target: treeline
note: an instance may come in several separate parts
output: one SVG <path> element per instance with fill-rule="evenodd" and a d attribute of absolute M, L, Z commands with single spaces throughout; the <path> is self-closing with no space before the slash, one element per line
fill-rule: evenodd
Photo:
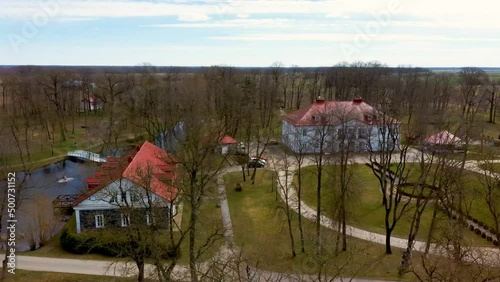
<path fill-rule="evenodd" d="M 276 121 L 273 111 L 280 109 L 291 111 L 315 101 L 316 97 L 321 96 L 328 100 L 346 100 L 361 98 L 368 103 L 377 106 L 384 104 L 384 110 L 396 117 L 404 117 L 417 108 L 422 116 L 433 118 L 433 123 L 443 122 L 443 116 L 450 108 L 465 112 L 474 104 L 480 103 L 490 114 L 489 121 L 494 123 L 497 104 L 496 85 L 483 70 L 476 68 L 464 68 L 459 73 L 433 72 L 427 69 L 408 67 L 391 68 L 376 62 L 343 63 L 327 68 L 301 68 L 297 66 L 286 68 L 277 63 L 267 68 L 246 69 L 223 66 L 204 67 L 201 72 L 188 72 L 181 68 L 159 68 L 145 64 L 125 73 L 114 67 L 106 71 L 91 72 L 92 68 L 40 67 L 27 66 L 17 67 L 16 72 L 0 75 L 1 117 L 9 121 L 2 128 L 1 133 L 9 132 L 13 139 L 24 140 L 20 149 L 30 160 L 29 140 L 35 135 L 46 143 L 66 141 L 68 133 L 74 133 L 79 119 L 84 118 L 87 127 L 87 117 L 93 109 L 105 122 L 93 126 L 99 139 L 106 144 L 118 139 L 124 128 L 133 126 L 146 130 L 149 139 L 171 127 L 186 108 L 195 107 L 202 112 L 205 117 L 220 120 L 224 123 L 226 132 L 230 135 L 249 138 L 252 134 L 245 128 L 249 125 L 263 127 Z"/>

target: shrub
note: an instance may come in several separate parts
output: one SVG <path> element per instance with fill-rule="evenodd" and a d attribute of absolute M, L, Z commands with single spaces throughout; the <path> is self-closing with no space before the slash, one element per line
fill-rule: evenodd
<path fill-rule="evenodd" d="M 482 231 L 479 229 L 475 229 L 474 231 L 477 235 L 481 235 Z"/>
<path fill-rule="evenodd" d="M 475 229 L 473 225 L 470 225 L 469 227 L 470 231 L 474 231 L 474 229 Z"/>
<path fill-rule="evenodd" d="M 482 233 L 481 236 L 483 239 L 486 239 L 487 236 L 486 233 Z"/>
<path fill-rule="evenodd" d="M 62 248 L 66 251 L 77 254 L 83 254 L 91 252 L 95 244 L 94 239 L 83 234 L 77 234 L 73 232 L 69 231 L 67 227 L 65 227 L 62 232 L 60 238 L 60 243 Z"/>
<path fill-rule="evenodd" d="M 235 191 L 237 192 L 241 192 L 242 191 L 242 187 L 240 183 L 236 183 L 235 186 Z"/>

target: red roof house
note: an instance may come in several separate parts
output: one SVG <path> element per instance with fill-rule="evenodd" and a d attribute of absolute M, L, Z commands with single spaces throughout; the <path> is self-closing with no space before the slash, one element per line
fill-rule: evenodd
<path fill-rule="evenodd" d="M 104 226 L 105 216 L 103 211 L 113 209 L 118 210 L 123 207 L 119 205 L 127 199 L 134 207 L 141 208 L 146 208 L 143 203 L 155 202 L 155 206 L 162 205 L 166 207 L 173 205 L 177 195 L 178 190 L 175 186 L 177 175 L 175 160 L 168 155 L 167 152 L 149 142 L 145 142 L 142 146 L 138 146 L 120 158 L 108 158 L 108 161 L 101 166 L 101 170 L 96 170 L 93 177 L 89 177 L 86 182 L 89 189 L 86 193 L 81 195 L 77 200 L 74 207 L 77 219 L 77 232 L 84 228 L 90 228 L 81 224 L 80 214 L 84 214 L 88 216 L 88 211 L 101 212 L 100 217 L 96 219 L 95 227 L 98 228 Z M 150 199 L 140 200 L 141 197 L 150 197 Z"/>
<path fill-rule="evenodd" d="M 327 127 L 330 132 L 323 141 L 323 149 L 332 152 L 338 151 L 340 144 L 337 140 L 341 130 L 346 130 L 345 134 L 349 134 L 348 143 L 351 151 L 364 151 L 371 150 L 376 151 L 387 147 L 382 146 L 374 140 L 380 136 L 381 132 L 399 132 L 400 122 L 381 113 L 360 98 L 353 99 L 352 101 L 326 101 L 322 98 L 318 97 L 315 102 L 308 106 L 302 108 L 283 117 L 282 128 L 282 142 L 295 152 L 312 153 L 317 153 L 320 147 L 317 140 L 321 130 L 325 130 Z M 397 133 L 398 144 L 389 144 L 399 148 L 399 133 Z M 389 130 L 383 130 L 384 127 Z"/>

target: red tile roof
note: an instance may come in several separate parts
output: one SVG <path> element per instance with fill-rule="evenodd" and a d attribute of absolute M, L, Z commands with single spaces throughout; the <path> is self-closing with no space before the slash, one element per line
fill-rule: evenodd
<path fill-rule="evenodd" d="M 314 103 L 285 116 L 284 119 L 296 126 L 314 126 L 327 124 L 332 125 L 336 125 L 341 123 L 340 120 L 347 121 L 354 119 L 367 124 L 376 124 L 379 122 L 374 118 L 369 118 L 369 116 L 376 116 L 377 112 L 373 107 L 364 102 L 360 99 L 355 99 L 352 101 L 330 101 L 318 100 Z M 326 116 L 326 121 L 321 119 L 321 115 Z"/>
<path fill-rule="evenodd" d="M 142 187 L 149 186 L 152 192 L 169 201 L 173 201 L 178 191 L 176 187 L 172 185 L 176 179 L 174 159 L 169 156 L 164 150 L 146 141 L 143 145 L 132 151 L 120 158 L 108 158 L 108 161 L 101 166 L 104 169 L 95 171 L 95 177 L 89 177 L 86 183 L 92 183 L 99 182 L 99 186 L 80 196 L 75 203 L 76 206 L 83 201 L 104 188 L 112 182 L 122 177 L 131 181 Z"/>
<path fill-rule="evenodd" d="M 445 130 L 444 130 L 440 132 L 431 136 L 430 136 L 423 141 L 426 143 L 436 145 L 456 145 L 461 142 L 460 138 L 457 137 Z"/>
<path fill-rule="evenodd" d="M 226 144 L 234 144 L 238 143 L 238 141 L 232 137 L 228 135 L 226 135 L 220 140 L 219 144 L 225 145 Z"/>

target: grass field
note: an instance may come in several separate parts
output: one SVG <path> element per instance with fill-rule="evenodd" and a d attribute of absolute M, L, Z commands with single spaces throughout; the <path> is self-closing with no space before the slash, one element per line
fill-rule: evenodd
<path fill-rule="evenodd" d="M 234 191 L 235 182 L 242 182 L 240 173 L 230 173 L 225 176 L 226 189 L 233 226 L 236 244 L 242 248 L 245 257 L 251 264 L 263 269 L 291 273 L 317 273 L 319 259 L 315 254 L 315 245 L 314 222 L 303 219 L 305 239 L 305 253 L 300 252 L 299 234 L 297 220 L 297 214 L 293 213 L 293 230 L 297 255 L 294 259 L 291 253 L 290 240 L 286 225 L 284 213 L 276 206 L 283 206 L 281 200 L 275 201 L 275 190 L 271 192 L 272 172 L 264 170 L 258 170 L 256 183 L 252 185 L 248 182 L 241 183 L 243 191 L 239 192 Z M 348 251 L 335 255 L 335 239 L 338 233 L 322 227 L 322 236 L 324 244 L 324 253 L 327 261 L 325 266 L 330 275 L 335 275 L 348 276 L 388 278 L 397 279 L 397 267 L 399 266 L 401 250 L 393 249 L 394 255 L 384 255 L 384 246 L 367 242 L 353 238 L 348 238 Z M 412 276 L 408 274 L 403 280 L 412 280 Z M 341 272 L 340 267 L 345 267 Z"/>
<path fill-rule="evenodd" d="M 385 234 L 385 224 L 384 219 L 385 213 L 385 209 L 382 204 L 382 196 L 378 180 L 367 166 L 359 164 L 355 164 L 350 167 L 352 173 L 351 192 L 348 201 L 348 208 L 350 217 L 348 220 L 348 224 L 373 232 L 381 234 Z M 327 166 L 322 178 L 323 184 L 321 197 L 322 201 L 323 212 L 330 218 L 336 218 L 334 206 L 337 200 L 335 196 L 337 194 L 334 174 L 335 166 Z M 314 167 L 306 167 L 303 171 L 303 200 L 312 207 L 316 207 L 317 179 Z M 402 238 L 407 238 L 410 228 L 415 208 L 411 202 L 391 234 L 394 236 Z M 425 241 L 428 235 L 434 207 L 434 203 L 429 203 L 426 208 L 421 217 L 420 228 L 416 239 Z M 467 231 L 467 238 L 477 245 L 489 245 L 486 241 L 471 232 Z M 447 223 L 448 219 L 446 215 L 439 211 L 437 213 L 437 226 Z M 409 178 L 418 174 L 413 167 L 413 171 Z M 297 181 L 296 175 L 293 181 Z M 475 210 L 479 211 L 480 207 Z"/>
<path fill-rule="evenodd" d="M 26 164 L 27 169 L 32 170 L 45 165 L 64 159 L 68 151 L 82 149 L 96 152 L 100 152 L 103 148 L 102 139 L 103 131 L 99 129 L 103 121 L 107 118 L 106 114 L 92 114 L 75 117 L 75 126 L 73 132 L 73 124 L 69 118 L 66 122 L 66 141 L 60 141 L 58 129 L 53 134 L 52 139 L 47 139 L 46 134 L 40 127 L 36 128 L 30 128 L 28 136 L 27 145 L 31 156 L 28 157 L 26 146 L 26 138 L 23 128 L 19 128 L 19 136 L 21 144 L 21 149 L 23 153 L 22 160 L 17 148 L 11 141 L 10 149 L 4 156 L 4 165 L 8 165 L 13 170 L 23 169 L 22 162 Z M 112 144 L 119 146 L 129 145 L 144 136 L 145 129 L 129 125 L 121 130 L 117 140 L 117 144 Z M 0 134 L 7 136 L 11 136 L 11 132 L 0 132 Z"/>

